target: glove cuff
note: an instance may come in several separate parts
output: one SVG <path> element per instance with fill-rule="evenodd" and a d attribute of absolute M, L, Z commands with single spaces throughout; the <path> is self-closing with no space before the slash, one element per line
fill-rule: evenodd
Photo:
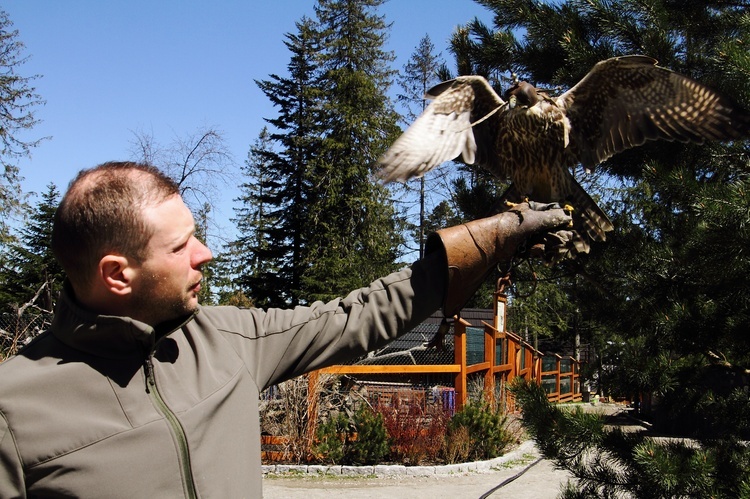
<path fill-rule="evenodd" d="M 425 254 L 441 250 L 445 256 L 447 283 L 443 309 L 445 317 L 456 316 L 477 290 L 495 265 L 511 261 L 522 244 L 531 236 L 537 233 L 548 231 L 569 223 L 571 219 L 562 209 L 546 208 L 542 210 L 531 209 L 527 204 L 522 204 L 511 210 L 496 215 L 440 230 L 428 236 L 425 247 Z"/>
<path fill-rule="evenodd" d="M 429 235 L 425 247 L 426 254 L 436 251 L 442 251 L 445 256 L 447 279 L 446 293 L 443 305 L 443 313 L 445 317 L 452 317 L 458 314 L 464 306 L 474 294 L 496 263 L 495 255 L 496 251 L 495 245 L 486 236 L 490 234 L 477 230 L 477 225 L 486 225 L 490 224 L 496 227 L 497 222 L 494 217 L 440 230 Z"/>

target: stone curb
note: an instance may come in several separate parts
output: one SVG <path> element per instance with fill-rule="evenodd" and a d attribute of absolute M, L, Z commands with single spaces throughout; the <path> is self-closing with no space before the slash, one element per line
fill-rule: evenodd
<path fill-rule="evenodd" d="M 521 458 L 526 454 L 539 455 L 533 440 L 526 440 L 513 450 L 499 457 L 488 460 L 465 463 L 431 466 L 378 465 L 362 466 L 332 465 L 262 465 L 262 471 L 264 475 L 274 474 L 293 474 L 318 476 L 325 475 L 357 477 L 356 476 L 424 476 L 460 474 L 470 472 L 488 472 L 501 465 Z"/>

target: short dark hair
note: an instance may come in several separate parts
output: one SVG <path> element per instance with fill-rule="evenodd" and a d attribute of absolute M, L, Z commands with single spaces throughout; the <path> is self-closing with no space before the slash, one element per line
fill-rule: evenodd
<path fill-rule="evenodd" d="M 142 262 L 147 256 L 147 248 L 154 231 L 143 220 L 142 211 L 145 206 L 157 204 L 179 193 L 179 187 L 174 181 L 155 167 L 145 164 L 130 162 L 108 162 L 93 168 L 81 171 L 70 184 L 55 214 L 51 242 L 53 253 L 75 287 L 84 285 L 88 282 L 102 257 L 107 254 L 119 254 Z"/>

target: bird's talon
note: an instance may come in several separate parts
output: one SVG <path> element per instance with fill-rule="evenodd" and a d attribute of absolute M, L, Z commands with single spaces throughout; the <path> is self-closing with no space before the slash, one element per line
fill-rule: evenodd
<path fill-rule="evenodd" d="M 517 203 L 506 200 L 503 202 L 510 208 L 514 208 L 520 204 L 527 203 L 529 203 L 529 198 L 526 196 L 524 196 L 521 202 Z"/>

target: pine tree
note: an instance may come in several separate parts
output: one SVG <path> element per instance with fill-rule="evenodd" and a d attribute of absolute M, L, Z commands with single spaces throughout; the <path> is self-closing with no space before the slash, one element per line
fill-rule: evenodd
<path fill-rule="evenodd" d="M 750 204 L 748 197 L 748 140 L 725 144 L 688 145 L 658 142 L 616 155 L 601 166 L 608 184 L 617 187 L 608 192 L 599 189 L 616 228 L 605 245 L 597 246 L 591 254 L 560 269 L 578 277 L 559 278 L 556 283 L 577 312 L 574 316 L 586 340 L 596 345 L 600 354 L 598 384 L 607 394 L 642 399 L 643 411 L 659 431 L 693 439 L 690 444 L 658 442 L 643 435 L 628 436 L 597 428 L 585 415 L 562 421 L 533 390 L 519 391 L 527 422 L 539 442 L 563 442 L 545 448 L 545 453 L 582 480 L 565 493 L 565 497 L 607 497 L 627 492 L 636 497 L 744 497 L 748 495 L 750 452 L 736 442 L 750 437 L 750 410 L 748 370 L 750 363 L 750 310 L 747 251 Z M 496 71 L 511 71 L 540 87 L 565 89 L 576 83 L 597 61 L 613 56 L 640 52 L 657 58 L 661 64 L 726 92 L 747 108 L 750 104 L 748 44 L 750 40 L 749 2 L 573 1 L 555 2 L 488 0 L 480 2 L 494 11 L 498 37 L 484 36 L 494 31 L 476 22 L 464 28 L 464 39 L 454 47 L 468 65 Z M 492 68 L 490 54 L 500 54 Z"/>
<path fill-rule="evenodd" d="M 303 277 L 303 288 L 311 299 L 327 299 L 357 288 L 393 270 L 401 240 L 386 188 L 372 180 L 372 170 L 376 160 L 397 135 L 397 116 L 386 93 L 391 83 L 392 73 L 388 66 L 394 57 L 383 50 L 387 27 L 383 19 L 372 11 L 382 4 L 382 0 L 319 0 L 315 8 L 321 37 L 320 58 L 324 138 L 319 156 L 310 164 L 313 187 L 307 228 L 309 236 L 307 268 Z"/>
<path fill-rule="evenodd" d="M 64 272 L 53 256 L 50 245 L 54 215 L 59 201 L 59 192 L 54 184 L 49 184 L 41 199 L 30 214 L 28 222 L 19 230 L 17 243 L 10 244 L 0 272 L 0 301 L 5 309 L 9 306 L 21 306 L 31 301 L 36 295 L 35 308 L 47 311 L 53 310 L 55 300 L 60 291 L 64 277 Z"/>

